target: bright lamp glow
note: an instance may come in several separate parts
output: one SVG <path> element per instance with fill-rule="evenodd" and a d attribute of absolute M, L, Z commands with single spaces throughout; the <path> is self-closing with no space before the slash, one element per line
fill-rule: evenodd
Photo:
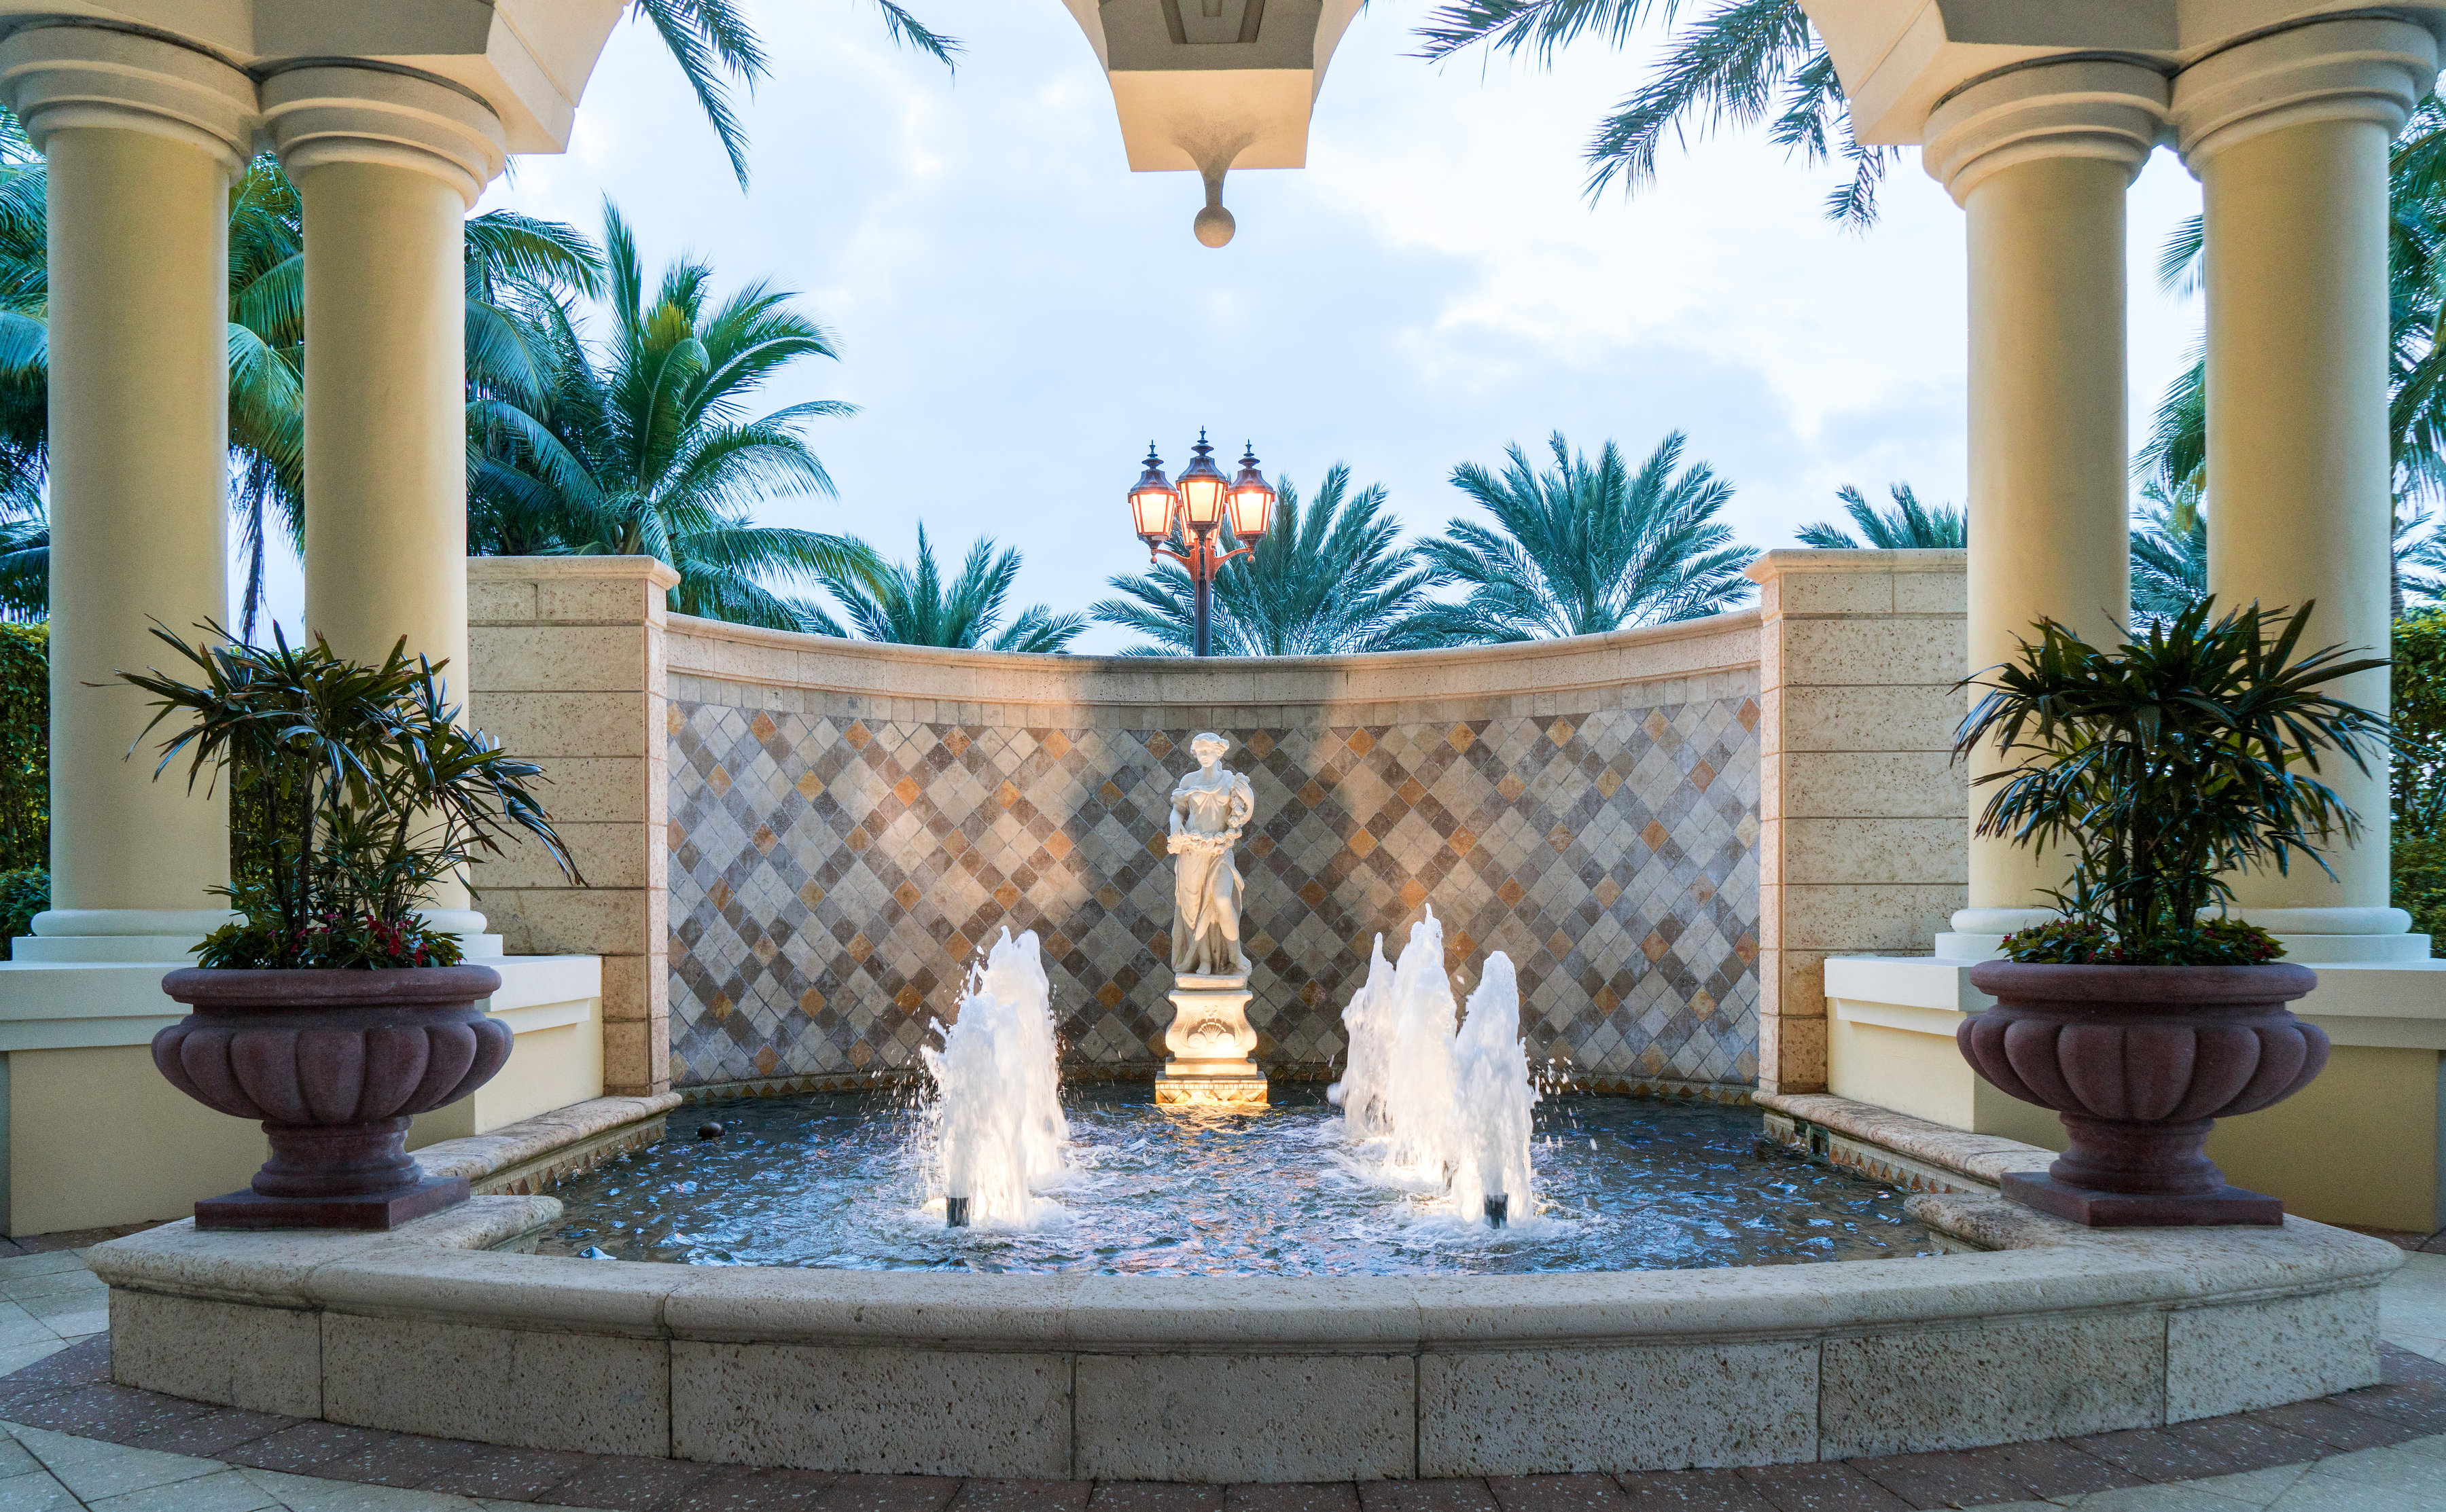
<path fill-rule="evenodd" d="M 1141 477 L 1128 495 L 1136 533 L 1150 544 L 1170 537 L 1174 531 L 1174 514 L 1180 502 L 1178 494 L 1165 478 L 1161 469 L 1161 461 L 1152 444 Z"/>
<path fill-rule="evenodd" d="M 1200 440 L 1193 449 L 1193 460 L 1183 471 L 1177 485 L 1182 503 L 1183 519 L 1193 531 L 1210 531 L 1221 521 L 1227 480 L 1213 459 L 1211 447 L 1201 430 Z"/>
<path fill-rule="evenodd" d="M 1232 481 L 1227 497 L 1233 535 L 1242 542 L 1252 544 L 1270 532 L 1271 512 L 1276 500 L 1276 493 L 1264 479 L 1251 445 L 1244 454 L 1239 470 Z"/>

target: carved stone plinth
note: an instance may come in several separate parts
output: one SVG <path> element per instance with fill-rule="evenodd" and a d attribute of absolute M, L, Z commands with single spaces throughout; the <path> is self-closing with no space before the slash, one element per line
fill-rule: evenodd
<path fill-rule="evenodd" d="M 1170 1057 L 1155 1082 L 1158 1106 L 1231 1106 L 1262 1108 L 1269 1103 L 1266 1078 L 1250 1057 L 1258 1037 L 1248 1022 L 1247 1006 L 1251 997 L 1245 975 L 1220 976 L 1180 975 L 1169 996 L 1176 1011 L 1164 1037 Z"/>

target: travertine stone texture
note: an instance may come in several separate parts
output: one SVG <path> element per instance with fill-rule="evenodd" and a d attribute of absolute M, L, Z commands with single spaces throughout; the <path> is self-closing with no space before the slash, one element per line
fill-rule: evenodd
<path fill-rule="evenodd" d="M 114 1376 L 175 1395 L 255 1411 L 305 1417 L 318 1417 L 323 1409 L 320 1321 L 312 1312 L 116 1289 L 109 1294 Z"/>
<path fill-rule="evenodd" d="M 389 1234 L 204 1235 L 176 1224 L 95 1247 L 89 1264 L 113 1289 L 118 1377 L 133 1387 L 274 1403 L 343 1423 L 518 1445 L 885 1472 L 1283 1482 L 1797 1461 L 2076 1434 L 2298 1399 L 2367 1384 L 2376 1376 L 2374 1289 L 2401 1257 L 2382 1241 L 2295 1220 L 2279 1229 L 2088 1231 L 1979 1196 L 1920 1195 L 1912 1211 L 1946 1234 L 2001 1249 L 1877 1263 L 1488 1277 L 1184 1278 L 937 1274 L 609 1264 L 499 1251 L 556 1210 L 549 1201 L 487 1197 Z M 211 1370 L 206 1354 L 253 1338 L 286 1387 Z"/>
<path fill-rule="evenodd" d="M 1758 1084 L 1762 1092 L 1809 1092 L 1827 1085 L 1827 1035 L 1822 964 L 1829 954 L 1925 952 L 1966 897 L 1966 785 L 1948 755 L 1964 705 L 1951 689 L 1965 671 L 1965 554 L 1959 551 L 1767 551 L 1748 571 L 1760 586 Z"/>
<path fill-rule="evenodd" d="M 1419 1475 L 1431 1477 L 1722 1466 L 1805 1461 L 1816 1458 L 1818 1347 L 1813 1340 L 1725 1344 L 1710 1349 L 1592 1349 L 1569 1352 L 1496 1351 L 1427 1354 L 1419 1363 Z"/>
<path fill-rule="evenodd" d="M 1370 1480 L 1410 1476 L 1416 1463 L 1416 1362 L 1408 1355 L 1234 1356 L 1170 1353 L 1150 1355 L 1086 1355 L 1078 1360 L 1075 1386 L 1076 1479 L 1219 1481 Z"/>
<path fill-rule="evenodd" d="M 666 592 L 678 576 L 652 557 L 473 558 L 467 563 L 469 647 L 476 714 L 482 728 L 546 770 L 545 803 L 592 887 L 573 887 L 535 847 L 521 847 L 471 869 L 480 906 L 513 954 L 592 954 L 602 958 L 605 1091 L 631 1096 L 668 1092 L 669 1034 L 665 665 Z"/>
<path fill-rule="evenodd" d="M 671 1345 L 674 1456 L 695 1460 L 873 1472 L 1067 1478 L 1071 1462 L 1069 1361 L 1060 1354 L 699 1343 L 681 1340 Z"/>
<path fill-rule="evenodd" d="M 950 1016 L 968 960 L 1005 927 L 1040 933 L 1066 1053 L 1084 1067 L 1150 1073 L 1164 1056 L 1174 873 L 1162 836 L 1191 732 L 1219 730 L 1253 785 L 1257 819 L 1240 845 L 1258 1063 L 1272 1073 L 1321 1073 L 1345 1051 L 1339 1014 L 1379 932 L 1394 951 L 1427 905 L 1445 923 L 1449 964 L 1468 981 L 1486 951 L 1504 949 L 1519 967 L 1531 1052 L 1590 1080 L 1746 1084 L 1755 1073 L 1757 776 L 1756 618 L 1747 614 L 1582 641 L 1383 657 L 1171 664 L 880 647 L 676 619 L 670 630 L 670 849 L 673 1079 L 680 1086 L 908 1071 L 931 1018 Z"/>
<path fill-rule="evenodd" d="M 2164 1422 L 2167 1314 L 2154 1309 L 2000 1319 L 1968 1327 L 1911 1330 L 1828 1339 L 1823 1346 L 1818 1420 L 1821 1457 L 1831 1459 L 1918 1452 L 2156 1426 Z"/>
<path fill-rule="evenodd" d="M 645 1096 L 595 1098 L 564 1107 L 482 1134 L 434 1143 L 414 1151 L 427 1175 L 465 1175 L 480 1185 L 502 1172 L 539 1162 L 629 1129 L 653 1125 L 682 1099 L 668 1092 Z"/>

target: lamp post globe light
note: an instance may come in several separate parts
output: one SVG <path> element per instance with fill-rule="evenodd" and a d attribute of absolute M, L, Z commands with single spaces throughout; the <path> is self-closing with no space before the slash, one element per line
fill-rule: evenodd
<path fill-rule="evenodd" d="M 1213 450 L 1202 428 L 1191 460 L 1176 482 L 1167 480 L 1152 442 L 1140 477 L 1128 495 L 1135 532 L 1149 548 L 1151 560 L 1167 555 L 1188 571 L 1195 587 L 1195 655 L 1211 655 L 1210 616 L 1213 583 L 1226 563 L 1250 553 L 1270 530 L 1276 493 L 1265 480 L 1251 446 L 1244 452 L 1236 474 L 1228 478 L 1213 459 Z M 1237 548 L 1225 551 L 1218 536 L 1227 520 Z"/>

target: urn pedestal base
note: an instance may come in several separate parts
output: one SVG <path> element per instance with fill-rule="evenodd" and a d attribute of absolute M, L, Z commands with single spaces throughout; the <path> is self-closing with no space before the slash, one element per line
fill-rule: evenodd
<path fill-rule="evenodd" d="M 1176 978 L 1176 987 L 1169 995 L 1176 1012 L 1164 1038 L 1170 1056 L 1154 1082 L 1157 1106 L 1265 1108 L 1270 1101 L 1266 1078 L 1250 1057 L 1258 1037 L 1246 1017 L 1251 996 L 1245 976 L 1183 976 Z"/>
<path fill-rule="evenodd" d="M 471 1185 L 465 1176 L 428 1176 L 403 1189 L 371 1195 L 269 1196 L 248 1188 L 196 1203 L 195 1220 L 198 1229 L 249 1231 L 318 1228 L 364 1230 L 386 1230 L 467 1201 Z"/>
<path fill-rule="evenodd" d="M 2282 1227 L 2285 1208 L 2277 1198 L 2226 1185 L 2207 1193 L 2171 1194 L 2112 1192 L 2070 1185 L 2033 1171 L 2004 1173 L 2000 1189 L 2008 1199 L 2074 1223 L 2096 1228 L 2250 1225 Z"/>

